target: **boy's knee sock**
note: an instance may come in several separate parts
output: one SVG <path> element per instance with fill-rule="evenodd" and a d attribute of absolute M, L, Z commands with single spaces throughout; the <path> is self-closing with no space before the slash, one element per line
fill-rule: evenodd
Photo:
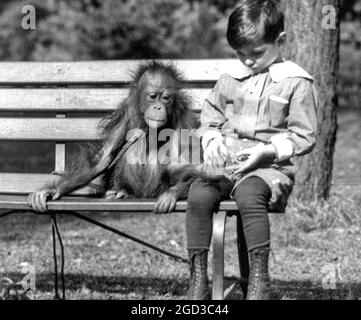
<path fill-rule="evenodd" d="M 261 179 L 257 177 L 250 177 L 240 184 L 240 185 L 235 191 L 235 197 L 242 219 L 244 233 L 248 251 L 258 248 L 270 247 L 270 226 L 267 207 L 268 207 L 268 202 L 271 196 L 271 191 L 268 185 Z"/>
<path fill-rule="evenodd" d="M 263 213 L 251 214 L 245 214 L 243 217 L 243 224 L 245 237 L 247 245 L 247 250 L 250 251 L 259 248 L 265 248 L 270 247 L 270 225 L 267 212 Z"/>
<path fill-rule="evenodd" d="M 186 231 L 187 235 L 188 249 L 208 249 L 210 244 L 212 232 L 213 208 L 209 204 L 205 205 L 192 203 L 188 203 L 188 207 L 186 221 Z"/>
<path fill-rule="evenodd" d="M 199 181 L 193 184 L 190 189 L 188 199 L 188 205 L 186 221 L 186 229 L 188 245 L 188 249 L 208 249 L 210 245 L 213 223 L 213 214 L 217 209 L 221 200 L 221 195 L 220 190 L 206 182 Z"/>

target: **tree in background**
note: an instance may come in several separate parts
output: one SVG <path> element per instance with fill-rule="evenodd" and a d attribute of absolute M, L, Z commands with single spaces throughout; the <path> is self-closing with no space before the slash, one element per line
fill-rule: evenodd
<path fill-rule="evenodd" d="M 333 158 L 335 146 L 337 125 L 336 110 L 338 102 L 336 93 L 337 87 L 337 73 L 339 61 L 339 44 L 340 0 L 314 0 L 294 1 L 284 0 L 286 11 L 286 30 L 288 37 L 288 44 L 286 50 L 287 57 L 296 62 L 303 67 L 315 77 L 315 83 L 319 92 L 317 145 L 311 154 L 297 161 L 298 170 L 295 188 L 293 194 L 298 200 L 328 199 L 332 179 Z M 323 6 L 332 5 L 336 10 L 336 24 L 335 29 L 326 29 L 323 24 L 325 17 L 322 13 Z"/>

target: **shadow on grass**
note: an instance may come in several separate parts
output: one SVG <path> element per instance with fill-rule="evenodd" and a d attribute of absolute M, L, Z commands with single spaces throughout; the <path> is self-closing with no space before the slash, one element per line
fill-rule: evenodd
<path fill-rule="evenodd" d="M 38 214 L 31 212 L 17 212 L 0 218 L 0 239 L 6 241 L 23 240 L 45 228 L 50 228 L 51 224 L 51 219 L 49 214 Z M 82 212 L 83 216 L 88 216 L 96 220 L 105 224 L 123 221 L 137 217 L 141 220 L 146 215 L 151 215 L 151 213 L 140 213 L 136 215 L 133 213 L 122 213 L 122 214 L 102 212 Z M 60 228 L 72 229 L 76 228 L 77 231 L 81 232 L 81 230 L 88 227 L 89 223 L 84 221 L 69 214 L 62 213 L 57 215 L 58 222 Z M 10 233 L 6 230 L 12 230 Z"/>
<path fill-rule="evenodd" d="M 358 300 L 361 296 L 361 283 L 353 282 L 336 282 L 334 289 L 324 289 L 321 283 L 315 284 L 309 281 L 288 281 L 274 280 L 272 287 L 272 299 L 277 300 Z"/>
<path fill-rule="evenodd" d="M 155 296 L 167 296 L 167 298 L 185 299 L 188 291 L 188 279 L 173 279 L 149 277 L 111 276 L 102 276 L 82 274 L 65 274 L 65 284 L 67 292 L 67 297 L 69 297 L 69 291 L 81 293 L 77 297 L 78 299 L 89 298 L 89 293 L 82 293 L 82 288 L 86 288 L 91 292 L 96 292 L 99 294 L 104 294 L 103 298 L 113 294 L 125 296 L 138 297 L 141 299 L 151 299 Z M 358 300 L 361 296 L 361 283 L 338 283 L 336 289 L 332 290 L 324 290 L 320 284 L 316 285 L 308 281 L 288 281 L 274 280 L 272 283 L 272 300 Z M 36 275 L 36 287 L 38 292 L 54 293 L 54 275 L 49 273 Z M 233 291 L 228 295 L 227 300 L 243 300 L 243 295 L 238 284 Z M 4 275 L 15 281 L 20 281 L 24 275 L 20 273 L 9 273 Z M 230 285 L 236 278 L 225 278 L 225 288 Z"/>
<path fill-rule="evenodd" d="M 123 277 L 119 276 L 104 276 L 81 274 L 67 274 L 65 276 L 65 284 L 66 290 L 76 291 L 80 290 L 84 287 L 92 291 L 125 295 L 134 294 L 138 296 L 147 296 L 156 294 L 161 295 L 170 294 L 173 296 L 181 296 L 186 295 L 188 288 L 188 279 L 173 279 L 145 277 L 131 277 L 127 276 Z M 54 275 L 50 273 L 36 274 L 36 287 L 37 291 L 46 292 L 54 292 Z M 15 281 L 21 281 L 25 274 L 17 273 L 8 273 L 3 275 Z M 59 286 L 61 289 L 61 285 L 59 282 Z"/>
<path fill-rule="evenodd" d="M 271 299 L 274 300 L 358 300 L 361 296 L 361 283 L 343 283 L 341 282 L 337 283 L 336 288 L 327 290 L 323 289 L 321 283 L 315 284 L 309 281 L 292 281 L 272 280 L 271 289 Z M 228 300 L 243 300 L 243 295 L 240 286 L 238 284 L 226 299 Z M 226 287 L 231 284 L 232 278 L 224 282 Z"/>

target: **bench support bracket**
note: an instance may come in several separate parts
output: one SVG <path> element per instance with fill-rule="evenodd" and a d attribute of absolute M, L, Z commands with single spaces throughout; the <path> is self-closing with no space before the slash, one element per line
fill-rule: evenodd
<path fill-rule="evenodd" d="M 219 211 L 215 216 L 213 226 L 213 256 L 212 273 L 213 277 L 212 286 L 212 300 L 223 300 L 224 296 L 224 251 L 225 229 L 227 216 L 227 212 L 223 211 Z"/>

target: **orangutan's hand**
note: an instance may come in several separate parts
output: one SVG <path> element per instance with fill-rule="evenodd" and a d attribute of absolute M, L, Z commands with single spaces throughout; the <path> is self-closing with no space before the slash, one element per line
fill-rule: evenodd
<path fill-rule="evenodd" d="M 110 199 L 108 200 L 115 199 L 126 199 L 131 198 L 130 194 L 124 189 L 119 190 L 121 191 L 114 190 L 110 190 L 106 191 L 105 195 L 104 196 L 105 199 Z"/>
<path fill-rule="evenodd" d="M 36 212 L 40 213 L 44 213 L 48 211 L 47 206 L 47 201 L 50 200 L 56 200 L 60 198 L 62 194 L 60 190 L 56 188 L 48 188 L 32 193 L 29 194 L 28 199 L 28 203 L 32 209 Z"/>
<path fill-rule="evenodd" d="M 174 192 L 170 191 L 172 190 L 167 190 L 162 194 L 160 195 L 155 204 L 153 209 L 153 213 L 157 214 L 168 213 L 173 212 L 176 206 L 177 201 L 178 199 Z"/>

